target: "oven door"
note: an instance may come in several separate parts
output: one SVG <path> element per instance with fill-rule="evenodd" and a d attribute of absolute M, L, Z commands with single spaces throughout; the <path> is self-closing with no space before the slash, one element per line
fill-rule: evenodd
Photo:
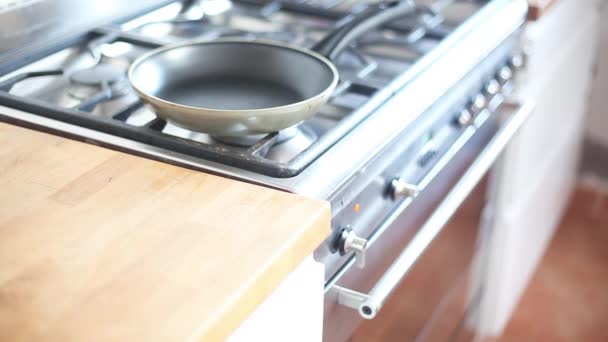
<path fill-rule="evenodd" d="M 432 341 L 453 340 L 463 327 L 468 315 L 483 297 L 483 286 L 475 281 L 474 273 L 483 271 L 483 259 L 479 250 L 480 241 L 489 234 L 481 223 L 482 212 L 491 212 L 486 205 L 486 185 L 485 176 L 506 146 L 532 111 L 532 105 L 504 104 L 498 108 L 439 171 L 419 195 L 410 201 L 405 201 L 381 224 L 368 241 L 365 268 L 358 268 L 354 259 L 349 260 L 326 285 L 324 317 L 324 342 L 347 341 L 360 326 L 355 336 L 362 341 L 403 341 L 426 340 Z"/>

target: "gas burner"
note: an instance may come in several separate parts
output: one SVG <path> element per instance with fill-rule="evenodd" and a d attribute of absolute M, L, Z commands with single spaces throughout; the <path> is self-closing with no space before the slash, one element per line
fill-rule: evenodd
<path fill-rule="evenodd" d="M 303 151 L 313 144 L 319 137 L 317 133 L 310 127 L 305 124 L 300 124 L 300 125 L 285 129 L 279 133 L 278 140 L 273 148 L 268 151 L 266 157 L 283 162 L 287 162 L 293 158 L 299 153 Z M 281 139 L 281 133 L 285 134 Z"/>
<path fill-rule="evenodd" d="M 287 128 L 276 133 L 268 134 L 252 135 L 240 137 L 212 137 L 213 140 L 220 143 L 233 146 L 240 148 L 246 148 L 254 154 L 258 154 L 280 162 L 286 162 L 290 160 L 299 153 L 313 144 L 319 138 L 315 130 L 305 124 L 301 124 Z"/>
<path fill-rule="evenodd" d="M 213 140 L 217 141 L 217 142 L 233 146 L 240 147 L 249 147 L 255 144 L 268 135 L 265 134 L 258 135 L 234 136 L 212 136 Z"/>
<path fill-rule="evenodd" d="M 163 37 L 167 36 L 180 37 L 186 39 L 204 36 L 209 33 L 209 29 L 205 19 L 198 20 L 162 21 L 149 23 L 138 30 L 146 36 L 159 37 Z"/>
<path fill-rule="evenodd" d="M 111 64 L 101 64 L 90 68 L 78 70 L 69 75 L 70 81 L 76 84 L 90 86 L 96 86 L 100 87 L 104 84 L 111 85 L 116 83 L 125 79 L 125 70 Z"/>
<path fill-rule="evenodd" d="M 262 18 L 246 21 L 252 26 L 257 25 L 257 31 L 249 31 L 240 26 L 247 26 L 242 18 L 235 19 L 240 25 L 239 27 L 226 27 L 222 21 L 217 22 L 212 20 L 205 16 L 202 20 L 175 21 L 171 20 L 167 21 L 151 22 L 139 28 L 139 32 L 145 36 L 156 37 L 175 37 L 183 40 L 194 39 L 210 39 L 234 37 L 239 37 L 249 39 L 268 39 L 305 45 L 308 42 L 305 31 L 301 28 L 299 32 L 294 28 L 287 29 L 268 23 Z"/>
<path fill-rule="evenodd" d="M 112 64 L 99 64 L 90 68 L 76 70 L 68 76 L 71 84 L 69 91 L 70 95 L 78 99 L 86 99 L 98 92 L 102 91 L 109 90 L 111 94 L 111 98 L 116 98 L 128 94 L 128 85 L 126 79 L 126 74 L 125 70 Z"/>
<path fill-rule="evenodd" d="M 136 27 L 142 34 L 155 37 L 170 36 L 182 38 L 182 39 L 203 38 L 211 39 L 226 34 L 234 33 L 225 25 L 212 23 L 213 19 L 221 18 L 223 14 L 229 11 L 233 5 L 230 0 L 186 0 L 177 16 L 171 19 L 148 22 Z"/>
<path fill-rule="evenodd" d="M 284 31 L 282 32 L 266 32 L 257 34 L 258 39 L 259 38 L 286 42 L 290 42 L 293 44 L 298 44 L 303 45 L 307 43 L 308 41 L 306 38 L 304 33 L 297 32 L 293 31 Z"/>
<path fill-rule="evenodd" d="M 218 142 L 234 146 L 241 147 L 249 147 L 254 145 L 262 140 L 268 136 L 268 134 L 260 134 L 256 135 L 236 136 L 212 136 L 212 138 Z M 296 126 L 293 126 L 280 131 L 279 131 L 274 138 L 273 144 L 280 144 L 286 141 L 290 140 L 294 138 L 301 133 L 300 129 Z"/>

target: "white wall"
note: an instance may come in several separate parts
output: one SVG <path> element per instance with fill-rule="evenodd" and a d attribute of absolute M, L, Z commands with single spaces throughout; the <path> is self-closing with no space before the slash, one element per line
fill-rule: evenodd
<path fill-rule="evenodd" d="M 593 140 L 603 145 L 608 147 L 608 1 L 603 1 L 600 21 L 601 25 L 598 49 L 596 72 L 590 103 L 590 112 L 587 121 L 587 136 Z"/>

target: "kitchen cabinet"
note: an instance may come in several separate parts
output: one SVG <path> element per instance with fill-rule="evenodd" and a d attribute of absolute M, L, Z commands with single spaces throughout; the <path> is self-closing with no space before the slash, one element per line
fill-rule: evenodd
<path fill-rule="evenodd" d="M 496 209 L 491 220 L 494 233 L 488 249 L 488 270 L 485 276 L 486 295 L 481 307 L 478 331 L 483 335 L 499 335 L 507 323 L 511 314 L 551 239 L 571 194 L 576 178 L 583 124 L 592 73 L 598 17 L 596 1 L 563 0 L 556 3 L 538 21 L 527 24 L 524 40 L 529 55 L 527 65 L 517 80 L 518 97 L 536 102 L 536 111 L 509 147 L 495 171 L 496 191 Z"/>
<path fill-rule="evenodd" d="M 324 268 L 323 264 L 316 262 L 311 255 L 281 283 L 278 287 L 228 339 L 228 342 L 247 342 L 254 341 L 277 342 L 289 341 L 294 342 L 320 342 L 322 338 L 323 318 L 324 274 Z"/>
<path fill-rule="evenodd" d="M 608 99 L 606 95 L 608 92 L 608 2 L 604 1 L 601 11 L 600 33 L 598 45 L 597 64 L 597 74 L 593 83 L 589 115 L 587 118 L 586 133 L 587 137 L 595 143 L 599 143 L 606 149 L 608 149 Z"/>

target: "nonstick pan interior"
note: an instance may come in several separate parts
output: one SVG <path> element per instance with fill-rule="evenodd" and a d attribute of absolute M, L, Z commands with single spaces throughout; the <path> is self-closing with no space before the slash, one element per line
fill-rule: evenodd
<path fill-rule="evenodd" d="M 260 44 L 252 42 L 227 42 L 218 41 L 183 46 L 151 56 L 135 68 L 130 80 L 141 90 L 162 100 L 184 106 L 221 110 L 252 110 L 290 105 L 313 97 L 325 91 L 334 81 L 335 73 L 328 64 L 306 52 L 272 44 Z"/>

